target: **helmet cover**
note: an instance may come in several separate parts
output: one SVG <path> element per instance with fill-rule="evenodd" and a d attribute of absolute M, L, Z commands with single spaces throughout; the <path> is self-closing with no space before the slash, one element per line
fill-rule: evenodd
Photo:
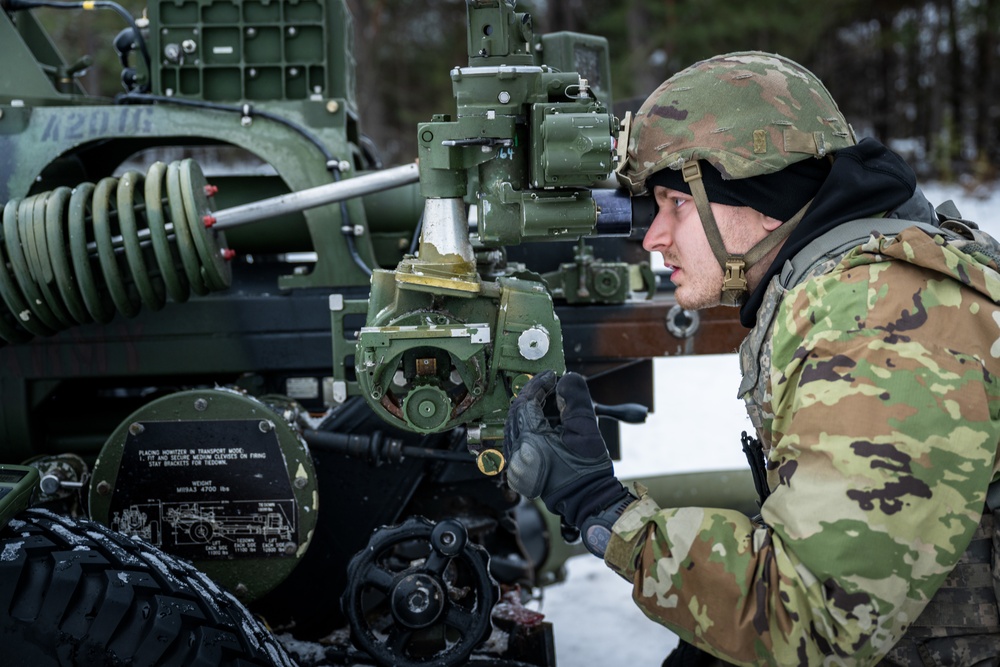
<path fill-rule="evenodd" d="M 705 160 L 718 170 L 723 179 L 740 179 L 774 173 L 809 157 L 822 157 L 856 143 L 854 133 L 827 89 L 815 75 L 797 63 L 779 55 L 760 52 L 738 52 L 717 56 L 697 63 L 675 74 L 657 88 L 645 101 L 632 122 L 627 143 L 626 157 L 618 172 L 620 183 L 635 194 L 643 192 L 648 175 L 666 168 L 679 170 L 690 160 Z"/>

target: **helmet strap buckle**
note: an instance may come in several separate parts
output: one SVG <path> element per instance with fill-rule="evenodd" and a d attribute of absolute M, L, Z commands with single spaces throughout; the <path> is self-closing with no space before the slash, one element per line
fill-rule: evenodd
<path fill-rule="evenodd" d="M 694 160 L 683 163 L 682 170 L 682 176 L 685 183 L 689 183 L 694 180 L 699 180 L 702 178 L 702 174 L 699 161 Z"/>
<path fill-rule="evenodd" d="M 746 263 L 743 256 L 730 256 L 726 259 L 725 266 L 725 274 L 722 290 L 727 291 L 733 290 L 740 291 L 747 291 L 748 285 L 745 273 Z"/>

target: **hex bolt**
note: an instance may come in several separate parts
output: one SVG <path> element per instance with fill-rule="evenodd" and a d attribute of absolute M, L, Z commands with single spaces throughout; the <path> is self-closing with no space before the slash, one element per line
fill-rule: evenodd
<path fill-rule="evenodd" d="M 96 490 L 99 495 L 109 495 L 111 488 L 110 484 L 106 481 L 102 481 L 97 484 Z"/>
<path fill-rule="evenodd" d="M 339 103 L 335 100 L 329 100 L 326 104 L 326 109 L 328 113 L 333 114 L 337 113 L 339 110 Z"/>
<path fill-rule="evenodd" d="M 256 29 L 252 27 L 248 27 L 245 32 L 246 37 L 251 38 L 255 37 L 257 33 Z"/>
<path fill-rule="evenodd" d="M 181 47 L 184 52 L 188 54 L 194 53 L 197 49 L 197 45 L 195 41 L 190 39 L 186 39 L 181 43 Z"/>
<path fill-rule="evenodd" d="M 286 555 L 294 555 L 296 552 L 298 547 L 294 542 L 290 542 L 285 545 L 283 550 Z"/>
<path fill-rule="evenodd" d="M 205 411 L 208 406 L 208 401 L 203 398 L 199 398 L 194 401 L 194 409 L 198 411 Z"/>
<path fill-rule="evenodd" d="M 133 422 L 128 426 L 128 431 L 131 435 L 136 436 L 144 431 L 144 427 L 141 423 L 137 422 Z"/>
<path fill-rule="evenodd" d="M 507 91 L 501 91 L 498 95 L 498 101 L 502 104 L 508 104 L 511 99 L 511 94 Z"/>
<path fill-rule="evenodd" d="M 304 477 L 296 477 L 293 483 L 296 488 L 301 489 L 305 487 L 308 483 L 308 478 Z"/>
<path fill-rule="evenodd" d="M 421 588 L 411 593 L 407 600 L 407 604 L 408 608 L 411 612 L 418 613 L 425 611 L 428 607 L 430 602 L 430 597 L 427 590 L 425 588 Z"/>
<path fill-rule="evenodd" d="M 273 428 L 273 423 L 269 420 L 261 420 L 258 425 L 259 430 L 263 433 L 269 433 Z"/>

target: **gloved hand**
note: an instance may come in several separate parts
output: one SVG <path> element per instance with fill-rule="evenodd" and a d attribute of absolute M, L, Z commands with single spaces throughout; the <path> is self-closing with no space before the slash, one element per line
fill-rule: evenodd
<path fill-rule="evenodd" d="M 545 371 L 528 382 L 512 403 L 504 428 L 504 453 L 507 460 L 507 482 L 512 489 L 529 498 L 540 497 L 550 511 L 562 516 L 565 522 L 582 530 L 587 548 L 602 557 L 613 521 L 635 497 L 624 488 L 614 475 L 612 462 L 599 430 L 592 400 L 583 376 L 570 372 L 557 381 L 553 371 Z M 560 419 L 559 426 L 550 425 L 543 412 L 545 401 L 554 388 Z M 587 529 L 595 518 L 603 528 L 603 535 L 589 535 Z M 610 510 L 612 515 L 603 517 Z"/>

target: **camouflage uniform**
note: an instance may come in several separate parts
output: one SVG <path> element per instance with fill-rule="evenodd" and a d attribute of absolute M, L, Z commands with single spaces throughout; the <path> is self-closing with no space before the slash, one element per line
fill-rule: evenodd
<path fill-rule="evenodd" d="M 989 542 L 993 522 L 982 520 L 987 487 L 998 474 L 997 447 L 1000 436 L 1000 277 L 987 255 L 912 227 L 892 237 L 875 234 L 843 256 L 815 266 L 800 283 L 784 287 L 777 275 L 768 285 L 755 325 L 740 351 L 745 381 L 740 389 L 765 447 L 770 492 L 755 523 L 739 512 L 706 508 L 661 508 L 645 495 L 630 506 L 616 523 L 605 557 L 607 564 L 634 584 L 633 598 L 649 617 L 668 626 L 686 641 L 739 665 L 871 665 L 884 658 L 909 665 L 913 652 L 889 652 L 913 625 L 965 553 L 974 535 Z M 918 651 L 918 659 L 970 664 L 977 658 Z M 656 171 L 653 161 L 632 155 L 632 170 Z M 995 599 L 975 622 L 997 624 Z M 982 586 L 990 587 L 988 562 Z M 694 151 L 687 159 L 711 159 Z"/>

